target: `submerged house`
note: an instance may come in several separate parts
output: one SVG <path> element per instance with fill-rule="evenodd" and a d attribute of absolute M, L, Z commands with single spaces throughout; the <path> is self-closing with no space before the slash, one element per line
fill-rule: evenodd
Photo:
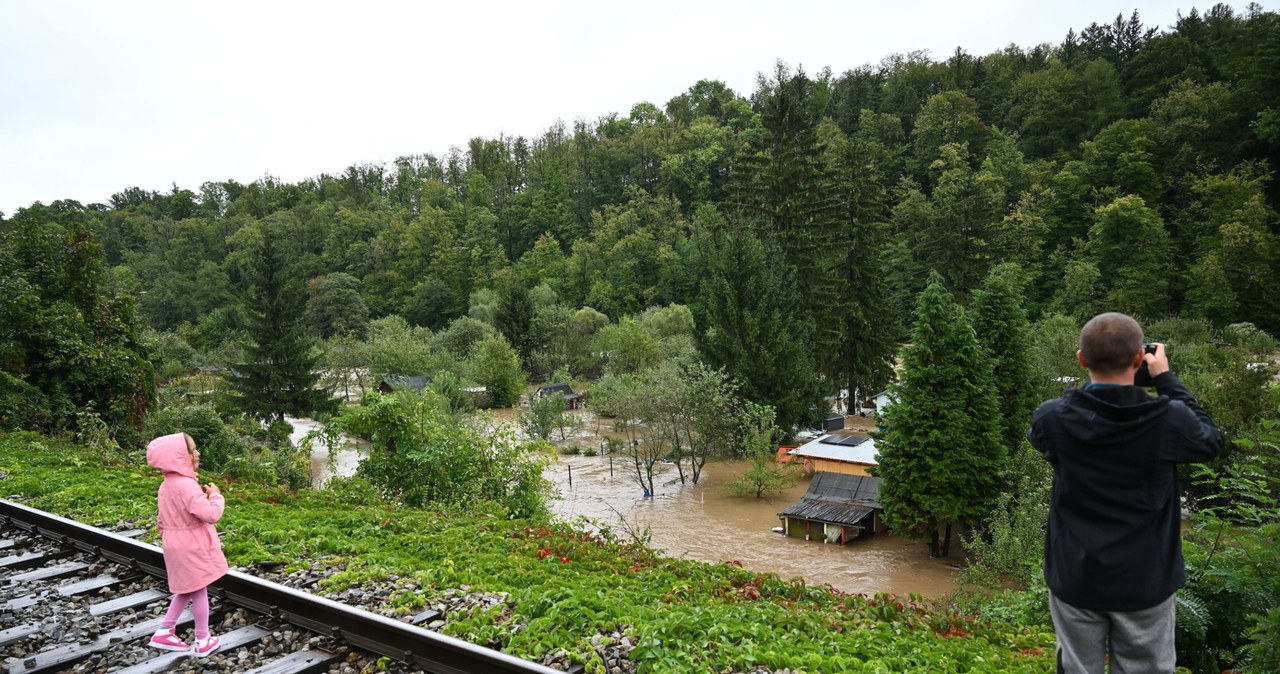
<path fill-rule="evenodd" d="M 808 490 L 801 500 L 778 514 L 782 524 L 782 533 L 807 540 L 819 538 L 825 542 L 843 545 L 852 540 L 887 530 L 881 519 L 882 506 L 877 500 L 881 479 L 876 477 L 819 471 L 814 476 Z"/>
<path fill-rule="evenodd" d="M 380 381 L 377 387 L 380 392 L 384 394 L 389 394 L 397 390 L 411 390 L 417 393 L 421 393 L 424 389 L 432 383 L 432 377 L 425 375 L 416 375 L 412 376 L 398 375 L 388 375 Z"/>
<path fill-rule="evenodd" d="M 564 396 L 566 409 L 571 410 L 582 409 L 584 402 L 584 397 L 582 394 L 574 393 L 568 383 L 555 383 L 541 386 L 534 395 L 538 397 L 560 393 Z"/>

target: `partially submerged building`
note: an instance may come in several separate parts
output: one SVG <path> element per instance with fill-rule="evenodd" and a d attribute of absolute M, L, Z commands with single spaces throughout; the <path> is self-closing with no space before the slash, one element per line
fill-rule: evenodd
<path fill-rule="evenodd" d="M 801 458 L 807 470 L 813 470 L 814 474 L 808 490 L 800 502 L 779 513 L 784 534 L 810 540 L 815 538 L 840 544 L 884 530 L 881 518 L 882 508 L 878 500 L 880 478 L 869 476 L 870 469 L 879 464 L 874 440 L 864 435 L 842 434 L 823 435 L 788 452 L 792 459 Z"/>
<path fill-rule="evenodd" d="M 382 393 L 388 395 L 399 390 L 408 390 L 421 394 L 423 390 L 432 383 L 432 377 L 425 375 L 415 375 L 411 376 L 391 374 L 387 376 L 378 383 L 377 389 Z"/>
<path fill-rule="evenodd" d="M 571 410 L 575 410 L 583 408 L 585 400 L 583 394 L 573 392 L 569 384 L 565 383 L 557 383 L 540 386 L 533 396 L 540 397 L 559 393 L 564 397 L 565 409 Z"/>
<path fill-rule="evenodd" d="M 807 540 L 820 539 L 828 543 L 844 544 L 852 540 L 886 530 L 881 519 L 882 506 L 877 500 L 881 479 L 864 475 L 819 471 L 814 476 L 808 490 L 800 501 L 778 514 L 782 524 L 782 533 Z"/>

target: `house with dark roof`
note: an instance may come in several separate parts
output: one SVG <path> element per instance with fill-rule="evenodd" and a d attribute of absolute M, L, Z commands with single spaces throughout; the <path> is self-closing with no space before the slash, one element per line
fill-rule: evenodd
<path fill-rule="evenodd" d="M 535 397 L 539 397 L 560 393 L 564 396 L 566 409 L 573 410 L 581 409 L 584 405 L 585 400 L 582 394 L 574 393 L 568 383 L 555 383 L 541 386 L 535 393 Z"/>
<path fill-rule="evenodd" d="M 423 389 L 432 383 L 431 377 L 426 375 L 405 376 L 403 375 L 388 375 L 380 381 L 377 387 L 380 392 L 384 394 L 389 394 L 397 390 L 411 390 L 417 393 L 421 393 Z"/>
<path fill-rule="evenodd" d="M 806 493 L 800 501 L 778 514 L 782 524 L 782 533 L 807 540 L 820 539 L 828 543 L 844 544 L 855 539 L 886 531 L 881 517 L 882 507 L 878 500 L 881 479 L 876 477 L 819 471 L 814 476 Z"/>

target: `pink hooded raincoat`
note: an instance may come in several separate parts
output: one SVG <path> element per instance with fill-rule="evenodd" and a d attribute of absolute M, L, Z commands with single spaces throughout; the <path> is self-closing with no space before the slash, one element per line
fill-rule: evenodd
<path fill-rule="evenodd" d="M 165 474 L 158 492 L 158 528 L 160 532 L 170 591 L 176 594 L 190 593 L 207 586 L 227 573 L 228 567 L 214 524 L 224 513 L 225 501 L 219 493 L 208 498 L 199 484 L 184 434 L 178 433 L 155 438 L 147 447 L 147 463 Z"/>

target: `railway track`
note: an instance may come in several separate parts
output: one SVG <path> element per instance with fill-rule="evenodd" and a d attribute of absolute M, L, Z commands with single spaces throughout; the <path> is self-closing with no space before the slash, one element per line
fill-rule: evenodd
<path fill-rule="evenodd" d="M 438 617 L 429 611 L 402 622 L 235 571 L 211 586 L 212 630 L 222 638 L 221 649 L 202 661 L 185 653 L 167 653 L 146 645 L 169 603 L 161 548 L 132 539 L 142 531 L 109 532 L 0 498 L 0 650 L 5 656 L 2 674 L 43 674 L 49 672 L 116 672 L 150 674 L 169 670 L 248 672 L 255 674 L 295 674 L 320 671 L 360 673 L 363 663 L 380 660 L 380 667 L 437 674 L 550 673 L 558 670 L 433 632 L 416 625 Z M 179 634 L 192 626 L 189 611 L 178 624 Z"/>

